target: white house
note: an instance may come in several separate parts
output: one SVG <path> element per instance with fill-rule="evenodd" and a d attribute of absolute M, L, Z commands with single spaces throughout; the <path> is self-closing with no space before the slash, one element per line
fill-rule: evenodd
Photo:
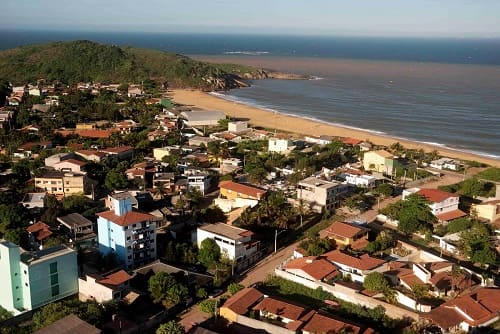
<path fill-rule="evenodd" d="M 446 169 L 453 170 L 455 171 L 459 169 L 460 165 L 460 163 L 455 160 L 448 158 L 441 158 L 436 160 L 430 161 L 432 162 L 428 165 L 432 168 L 441 169 L 439 170 Z"/>
<path fill-rule="evenodd" d="M 113 300 L 118 301 L 123 297 L 123 293 L 129 286 L 129 282 L 132 277 L 124 270 L 119 270 L 119 271 L 105 275 L 87 275 L 78 279 L 79 293 L 79 298 L 81 301 L 94 300 L 99 303 L 104 303 Z"/>
<path fill-rule="evenodd" d="M 404 201 L 408 195 L 415 194 L 423 197 L 429 201 L 429 206 L 432 212 L 438 219 L 447 221 L 453 219 L 465 216 L 465 213 L 458 209 L 459 201 L 459 195 L 443 191 L 438 189 L 418 188 L 412 188 L 403 190 L 402 197 Z M 446 217 L 442 215 L 446 213 Z"/>
<path fill-rule="evenodd" d="M 209 191 L 211 184 L 211 177 L 210 173 L 205 171 L 194 169 L 186 169 L 183 175 L 187 176 L 187 182 L 188 191 L 195 189 L 199 190 L 202 195 Z"/>
<path fill-rule="evenodd" d="M 220 248 L 222 254 L 232 260 L 239 261 L 254 253 L 258 250 L 259 242 L 257 241 L 252 241 L 253 232 L 240 228 L 222 223 L 217 223 L 215 224 L 208 224 L 197 228 L 197 243 L 200 248 L 202 241 L 208 238 L 215 240 L 215 241 Z"/>
<path fill-rule="evenodd" d="M 181 113 L 181 115 L 187 125 L 195 127 L 198 126 L 217 126 L 220 120 L 227 118 L 224 113 L 220 111 L 186 111 Z"/>
<path fill-rule="evenodd" d="M 358 257 L 355 257 L 339 250 L 335 250 L 324 254 L 327 259 L 336 266 L 339 271 L 345 276 L 349 275 L 353 281 L 363 283 L 366 276 L 370 273 L 376 271 L 383 271 L 382 265 L 387 261 L 372 257 L 368 254 L 364 254 Z"/>
<path fill-rule="evenodd" d="M 348 171 L 345 175 L 346 181 L 348 184 L 355 185 L 355 186 L 367 188 L 371 188 L 375 187 L 376 183 L 376 178 L 370 175 L 361 174 Z"/>
<path fill-rule="evenodd" d="M 247 122 L 243 121 L 231 121 L 233 122 L 228 122 L 228 131 L 234 133 L 240 133 L 248 131 L 248 126 Z"/>
<path fill-rule="evenodd" d="M 291 150 L 292 150 L 293 142 L 289 139 L 273 138 L 269 138 L 268 143 L 268 150 L 269 152 L 282 153 L 282 154 L 286 153 Z"/>

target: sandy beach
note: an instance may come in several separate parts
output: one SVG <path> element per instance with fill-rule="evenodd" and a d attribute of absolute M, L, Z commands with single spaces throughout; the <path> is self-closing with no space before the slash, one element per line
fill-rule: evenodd
<path fill-rule="evenodd" d="M 422 148 L 427 151 L 437 150 L 442 155 L 454 158 L 466 160 L 474 160 L 498 167 L 500 166 L 500 160 L 493 159 L 469 153 L 447 149 L 437 146 L 403 140 L 390 137 L 377 135 L 369 132 L 342 127 L 329 125 L 293 116 L 278 114 L 251 106 L 240 103 L 230 101 L 214 96 L 204 92 L 193 90 L 173 90 L 171 94 L 172 99 L 177 103 L 206 110 L 220 110 L 229 116 L 248 120 L 251 125 L 271 129 L 275 129 L 302 135 L 325 135 L 345 137 L 350 137 L 362 140 L 368 140 L 376 144 L 381 145 L 389 146 L 393 143 L 398 142 L 404 146 L 409 148 L 418 149 Z"/>

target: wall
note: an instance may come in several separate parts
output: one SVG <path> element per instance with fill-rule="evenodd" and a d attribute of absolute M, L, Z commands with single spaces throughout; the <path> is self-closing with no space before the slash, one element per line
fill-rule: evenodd
<path fill-rule="evenodd" d="M 89 299 L 95 299 L 98 303 L 102 303 L 113 299 L 113 290 L 105 286 L 96 283 L 94 278 L 88 276 L 84 279 L 80 278 L 79 277 L 78 282 L 80 297 L 79 295 L 81 301 L 85 301 Z"/>
<path fill-rule="evenodd" d="M 15 313 L 16 314 L 20 312 L 16 310 L 16 306 L 20 306 L 20 302 L 16 302 L 17 298 L 22 298 L 22 294 L 16 294 L 16 290 L 20 291 L 19 289 L 15 289 L 16 286 L 21 286 L 21 278 L 19 264 L 20 259 L 19 256 L 20 251 L 19 247 L 11 243 L 5 241 L 0 244 L 0 272 L 2 276 L 1 283 L 2 287 L 0 290 L 0 305 L 7 310 Z"/>
<path fill-rule="evenodd" d="M 285 328 L 281 327 L 262 321 L 254 319 L 249 318 L 249 317 L 238 315 L 236 321 L 238 323 L 242 325 L 247 326 L 254 329 L 261 329 L 267 331 L 268 333 L 275 334 L 294 334 L 298 332 L 290 330 L 289 330 Z"/>
<path fill-rule="evenodd" d="M 418 320 L 420 316 L 416 313 L 400 307 L 360 294 L 356 291 L 338 284 L 334 285 L 330 285 L 322 282 L 311 282 L 293 275 L 277 268 L 275 271 L 276 275 L 285 279 L 301 284 L 313 289 L 320 287 L 325 291 L 329 292 L 337 298 L 353 303 L 370 308 L 374 308 L 377 306 L 381 306 L 385 308 L 386 314 L 393 318 L 400 318 L 409 317 Z"/>

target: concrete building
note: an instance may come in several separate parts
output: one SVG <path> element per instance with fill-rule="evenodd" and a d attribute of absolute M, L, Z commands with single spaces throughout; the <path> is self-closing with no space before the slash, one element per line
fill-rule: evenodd
<path fill-rule="evenodd" d="M 162 161 L 163 157 L 173 155 L 181 154 L 182 152 L 181 148 L 178 146 L 165 146 L 167 147 L 158 148 L 154 148 L 153 151 L 153 155 L 154 159 L 158 161 Z"/>
<path fill-rule="evenodd" d="M 123 293 L 129 288 L 129 282 L 132 277 L 124 270 L 120 270 L 115 272 L 102 275 L 91 274 L 78 279 L 79 289 L 79 298 L 81 301 L 94 300 L 99 303 L 104 303 L 112 300 L 117 302 L 121 300 L 124 295 Z"/>
<path fill-rule="evenodd" d="M 78 293 L 78 277 L 77 252 L 65 246 L 58 246 L 35 252 L 28 252 L 13 243 L 3 240 L 0 244 L 0 268 L 2 288 L 0 292 L 0 305 L 7 310 L 16 314 L 38 308 L 44 305 L 72 295 Z"/>
<path fill-rule="evenodd" d="M 53 171 L 46 170 L 41 176 L 35 178 L 35 187 L 50 194 L 61 197 L 80 194 L 83 195 L 92 193 L 92 181 L 85 175 L 71 172 Z"/>
<path fill-rule="evenodd" d="M 98 213 L 97 216 L 99 252 L 106 254 L 112 252 L 116 254 L 121 264 L 125 269 L 137 267 L 150 262 L 156 259 L 156 217 L 152 215 L 132 209 L 132 201 L 128 193 L 126 192 L 113 195 L 110 197 L 112 209 L 108 211 Z"/>
<path fill-rule="evenodd" d="M 455 171 L 459 169 L 460 167 L 460 163 L 453 159 L 447 158 L 439 158 L 441 159 L 433 160 L 429 165 L 429 167 L 439 169 L 441 170 L 446 169 Z"/>
<path fill-rule="evenodd" d="M 364 254 L 358 257 L 345 253 L 339 250 L 335 250 L 324 254 L 325 257 L 338 268 L 338 270 L 342 275 L 351 277 L 352 280 L 356 282 L 363 283 L 366 276 L 370 273 L 376 271 L 383 271 L 382 265 L 387 261 L 372 257 L 368 254 Z"/>
<path fill-rule="evenodd" d="M 345 179 L 347 183 L 358 187 L 369 188 L 375 188 L 377 179 L 371 175 L 367 175 L 362 173 L 358 173 L 357 171 L 349 171 L 345 173 Z"/>
<path fill-rule="evenodd" d="M 185 176 L 187 176 L 187 192 L 193 189 L 197 189 L 203 196 L 210 190 L 212 177 L 210 173 L 205 171 L 198 170 L 192 169 L 187 169 L 184 173 Z"/>
<path fill-rule="evenodd" d="M 390 153 L 384 150 L 379 150 L 375 151 L 369 151 L 364 153 L 363 162 L 363 166 L 366 171 L 372 171 L 389 175 L 393 175 L 396 168 L 399 164 L 398 160 Z"/>
<path fill-rule="evenodd" d="M 75 154 L 72 152 L 68 152 L 70 153 L 60 153 L 52 155 L 46 158 L 45 159 L 45 166 L 48 167 L 54 167 L 56 164 L 66 160 L 73 159 L 75 158 Z"/>
<path fill-rule="evenodd" d="M 493 223 L 500 220 L 500 199 L 496 199 L 476 204 L 472 204 L 471 211 L 475 213 L 478 218 L 486 220 L 491 223 Z"/>
<path fill-rule="evenodd" d="M 267 191 L 262 189 L 243 184 L 238 183 L 231 181 L 223 181 L 219 183 L 220 195 L 228 199 L 234 200 L 238 198 L 251 199 L 259 201 L 266 196 Z"/>
<path fill-rule="evenodd" d="M 202 126 L 217 126 L 219 123 L 219 121 L 226 118 L 226 116 L 223 112 L 219 111 L 186 111 L 181 113 L 181 116 L 186 124 L 193 127 Z"/>
<path fill-rule="evenodd" d="M 253 233 L 247 230 L 222 223 L 217 223 L 215 224 L 208 224 L 197 228 L 197 243 L 200 248 L 202 241 L 208 238 L 215 240 L 215 241 L 220 248 L 222 254 L 232 260 L 239 261 L 253 254 L 258 250 L 259 242 L 252 240 Z"/>
<path fill-rule="evenodd" d="M 341 200 L 349 191 L 349 185 L 334 181 L 329 181 L 313 176 L 305 179 L 299 182 L 297 188 L 297 200 L 301 199 L 309 204 L 314 211 L 320 212 L 324 210 L 328 211 L 332 211 L 339 205 Z"/>
<path fill-rule="evenodd" d="M 459 195 L 451 193 L 436 189 L 418 188 L 412 188 L 403 190 L 402 199 L 406 199 L 409 195 L 414 194 L 424 197 L 425 199 L 429 201 L 429 206 L 432 212 L 439 220 L 443 221 L 447 221 L 465 216 L 466 214 L 462 211 L 458 209 L 459 203 Z"/>
<path fill-rule="evenodd" d="M 244 121 L 231 121 L 233 122 L 228 122 L 228 131 L 232 133 L 242 133 L 248 131 L 248 123 Z"/>
<path fill-rule="evenodd" d="M 74 159 L 68 159 L 54 164 L 53 167 L 56 171 L 57 170 L 64 172 L 72 172 L 85 174 L 85 165 L 88 163 Z"/>
<path fill-rule="evenodd" d="M 292 150 L 293 144 L 293 143 L 290 139 L 274 138 L 269 138 L 268 143 L 268 151 L 271 152 L 279 153 L 284 154 Z"/>

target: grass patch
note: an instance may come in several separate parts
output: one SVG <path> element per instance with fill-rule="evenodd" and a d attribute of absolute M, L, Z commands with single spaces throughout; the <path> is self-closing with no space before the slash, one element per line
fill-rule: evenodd
<path fill-rule="evenodd" d="M 478 174 L 479 177 L 496 182 L 500 182 L 500 168 L 491 167 L 493 168 L 489 168 L 479 173 Z"/>

